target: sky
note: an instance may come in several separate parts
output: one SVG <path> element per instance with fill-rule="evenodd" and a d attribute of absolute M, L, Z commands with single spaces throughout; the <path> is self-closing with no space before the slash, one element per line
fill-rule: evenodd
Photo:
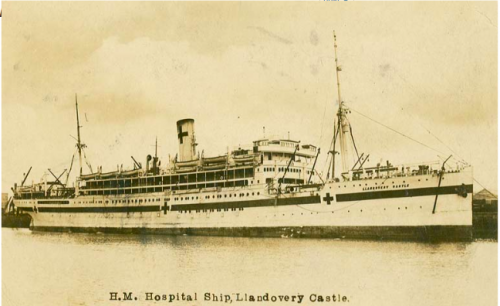
<path fill-rule="evenodd" d="M 177 153 L 176 120 L 194 118 L 198 148 L 208 155 L 218 155 L 263 137 L 263 126 L 267 136 L 289 137 L 321 147 L 318 170 L 326 172 L 326 156 L 333 134 L 333 119 L 338 106 L 335 73 L 333 29 L 337 35 L 342 99 L 351 110 L 350 119 L 359 151 L 370 155 L 369 166 L 388 160 L 393 164 L 445 160 L 450 154 L 473 165 L 476 192 L 484 187 L 497 192 L 497 162 L 497 104 L 497 2 L 307 2 L 281 3 L 247 2 L 225 3 L 191 2 L 3 2 L 2 59 L 2 192 L 8 192 L 15 182 L 20 183 L 24 174 L 32 166 L 28 182 L 39 181 L 49 167 L 56 175 L 68 168 L 76 148 L 75 93 L 78 97 L 86 155 L 92 167 L 102 166 L 104 172 L 115 170 L 118 164 L 132 169 L 132 156 L 143 162 L 147 154 L 153 154 L 156 136 L 158 140 L 158 154 L 164 164 Z M 76 162 L 69 180 L 78 172 Z M 391 128 L 382 127 L 366 116 Z"/>

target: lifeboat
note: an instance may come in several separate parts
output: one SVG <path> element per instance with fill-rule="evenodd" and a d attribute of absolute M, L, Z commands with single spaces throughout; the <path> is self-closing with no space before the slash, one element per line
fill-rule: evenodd
<path fill-rule="evenodd" d="M 196 170 L 196 166 L 194 167 L 185 167 L 177 169 L 176 170 L 175 172 L 178 173 L 195 172 Z"/>
<path fill-rule="evenodd" d="M 112 172 L 104 173 L 100 174 L 100 178 L 102 179 L 111 178 L 117 177 L 120 174 L 119 171 L 114 171 Z"/>
<path fill-rule="evenodd" d="M 82 180 L 90 180 L 95 179 L 97 178 L 97 174 L 89 174 L 85 175 L 81 175 L 80 178 Z"/>
<path fill-rule="evenodd" d="M 206 170 L 213 170 L 224 169 L 226 166 L 225 162 L 224 164 L 220 164 L 210 165 L 203 166 L 203 169 Z"/>
<path fill-rule="evenodd" d="M 203 158 L 203 164 L 210 164 L 225 163 L 227 159 L 225 155 L 224 156 L 220 156 L 214 157 Z"/>
<path fill-rule="evenodd" d="M 233 158 L 236 164 L 240 164 L 249 163 L 254 161 L 254 156 L 250 155 L 240 155 L 238 156 L 234 156 Z"/>
<path fill-rule="evenodd" d="M 104 179 L 119 177 L 124 177 L 137 176 L 141 173 L 141 169 L 134 169 L 136 170 L 122 171 L 124 172 L 116 171 L 105 173 L 101 173 L 88 174 L 80 176 L 80 179 L 83 180 Z"/>
<path fill-rule="evenodd" d="M 176 162 L 176 166 L 180 168 L 189 167 L 197 166 L 199 164 L 199 160 L 190 160 L 192 161 L 188 161 Z"/>
<path fill-rule="evenodd" d="M 123 171 L 121 174 L 121 176 L 125 177 L 134 176 L 138 176 L 141 171 L 140 169 L 136 169 L 136 170 Z"/>

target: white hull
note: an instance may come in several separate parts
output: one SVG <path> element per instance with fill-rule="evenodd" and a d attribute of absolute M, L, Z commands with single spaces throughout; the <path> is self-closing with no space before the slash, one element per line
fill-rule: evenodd
<path fill-rule="evenodd" d="M 205 229 L 228 229 L 283 228 L 334 228 L 341 232 L 347 228 L 364 228 L 363 233 L 381 228 L 394 227 L 424 228 L 429 227 L 461 227 L 468 231 L 472 225 L 472 175 L 471 171 L 445 174 L 440 188 L 437 188 L 439 177 L 430 175 L 354 181 L 327 184 L 320 190 L 283 194 L 276 200 L 276 195 L 270 195 L 260 186 L 224 188 L 217 192 L 195 192 L 176 194 L 155 193 L 113 196 L 90 196 L 67 199 L 70 204 L 40 204 L 41 200 L 16 200 L 16 205 L 29 213 L 33 219 L 32 227 L 36 229 L 73 229 L 104 230 L 110 229 L 121 230 L 168 230 L 172 233 L 184 233 L 188 230 Z M 468 188 L 466 197 L 459 194 L 460 188 Z M 434 213 L 435 192 L 443 193 L 438 196 Z"/>

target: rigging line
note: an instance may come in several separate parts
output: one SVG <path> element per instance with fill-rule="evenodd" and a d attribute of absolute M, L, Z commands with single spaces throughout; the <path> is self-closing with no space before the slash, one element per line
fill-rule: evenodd
<path fill-rule="evenodd" d="M 64 168 L 67 164 L 71 162 L 71 160 L 67 160 L 63 162 L 56 165 L 50 166 L 49 165 L 50 169 L 51 169 L 55 171 L 58 171 Z"/>
<path fill-rule="evenodd" d="M 464 157 L 463 159 L 459 154 L 457 154 L 455 150 L 454 150 L 434 134 L 425 126 L 418 121 L 420 120 L 415 120 L 418 124 L 421 127 L 437 140 L 455 155 L 463 161 L 465 161 Z M 405 111 L 404 108 L 401 108 L 402 111 L 407 114 L 414 119 L 417 119 L 410 113 Z M 452 158 L 456 160 L 458 159 L 454 158 Z"/>
<path fill-rule="evenodd" d="M 431 135 L 436 139 L 448 149 L 463 161 L 465 161 L 465 159 L 464 159 L 459 155 L 450 147 L 440 139 L 424 126 L 422 124 L 418 123 L 422 128 L 423 128 Z"/>
<path fill-rule="evenodd" d="M 331 163 L 328 163 L 328 170 L 327 175 L 325 180 L 329 178 L 330 172 L 331 169 L 332 173 L 332 178 L 334 178 L 334 168 L 335 148 L 336 142 L 339 132 L 339 128 L 335 129 L 334 130 L 334 136 L 331 143 L 329 152 L 331 153 L 331 159 L 332 159 Z M 328 161 L 328 152 L 327 154 L 327 163 Z M 324 167 L 323 170 L 324 172 Z"/>
<path fill-rule="evenodd" d="M 93 171 L 91 165 L 88 160 L 86 156 L 85 150 L 84 150 L 82 146 L 82 150 L 84 154 L 84 158 L 86 163 L 90 170 L 91 174 L 93 174 Z"/>
<path fill-rule="evenodd" d="M 352 131 L 352 127 L 350 123 L 349 121 L 349 123 L 350 133 L 353 145 L 357 156 L 358 160 L 360 159 L 357 148 L 355 142 Z"/>
<path fill-rule="evenodd" d="M 485 187 L 473 177 L 473 180 L 480 185 L 483 189 L 487 190 L 487 188 Z"/>
<path fill-rule="evenodd" d="M 69 170 L 67 174 L 66 179 L 65 185 L 67 185 L 69 179 L 70 173 L 71 173 L 74 160 L 74 159 L 76 152 L 75 152 L 72 157 L 72 158 Z"/>
<path fill-rule="evenodd" d="M 364 117 L 386 128 L 400 135 L 417 143 L 432 150 L 441 154 L 446 154 L 425 144 L 406 135 L 390 127 L 371 118 L 355 110 L 350 107 L 351 110 Z"/>
<path fill-rule="evenodd" d="M 321 142 L 323 135 L 324 123 L 326 115 L 326 111 L 327 101 L 329 99 L 325 99 L 324 108 L 324 109 L 321 125 L 321 132 L 319 140 L 319 142 L 317 143 L 321 144 Z"/>
<path fill-rule="evenodd" d="M 335 179 L 335 165 L 336 143 L 339 136 L 339 133 L 343 133 L 341 131 L 341 121 L 340 116 L 337 121 L 338 121 L 337 127 L 333 140 L 332 159 L 331 167 L 332 171 L 332 179 Z M 339 106 L 340 108 L 340 104 L 339 102 Z"/>
<path fill-rule="evenodd" d="M 423 128 L 430 134 L 440 142 L 453 153 L 463 161 L 465 161 L 465 160 L 446 144 L 442 141 L 428 129 L 417 120 L 417 123 Z M 420 99 L 425 99 L 421 97 L 422 95 L 415 90 L 411 85 L 411 83 L 407 82 L 405 78 L 398 72 L 396 70 L 396 72 L 400 79 L 402 79 L 407 86 L 408 84 L 408 88 Z M 415 118 L 414 117 L 411 113 L 407 112 L 405 113 L 409 114 L 411 117 Z M 402 110 L 404 110 L 403 107 Z"/>
<path fill-rule="evenodd" d="M 327 157 L 323 167 L 323 171 L 324 173 L 327 163 L 328 165 L 328 174 L 330 169 L 329 159 L 330 157 L 328 153 L 329 152 L 332 150 L 334 140 L 333 137 L 329 148 L 329 149 L 327 153 Z"/>

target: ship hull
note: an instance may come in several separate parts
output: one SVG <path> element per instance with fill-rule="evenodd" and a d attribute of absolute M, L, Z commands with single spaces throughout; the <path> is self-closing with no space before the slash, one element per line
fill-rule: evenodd
<path fill-rule="evenodd" d="M 182 193 L 158 193 L 108 196 L 91 196 L 55 201 L 26 200 L 15 203 L 19 208 L 32 216 L 32 230 L 49 231 L 139 233 L 175 235 L 310 238 L 337 238 L 386 240 L 465 241 L 472 239 L 472 177 L 470 173 L 449 173 L 439 187 L 437 176 L 420 176 L 395 178 L 388 180 L 375 180 L 335 183 L 331 182 L 319 188 L 275 195 L 270 194 L 260 186 L 237 187 L 217 190 L 186 191 Z"/>

